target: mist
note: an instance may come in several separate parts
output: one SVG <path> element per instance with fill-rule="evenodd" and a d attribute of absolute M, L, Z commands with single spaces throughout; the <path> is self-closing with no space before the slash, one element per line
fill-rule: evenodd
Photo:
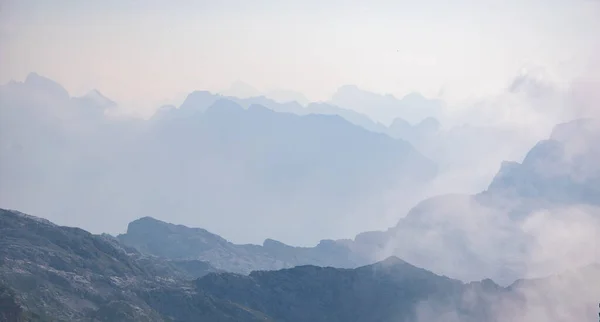
<path fill-rule="evenodd" d="M 312 265 L 364 272 L 394 257 L 452 282 L 451 298 L 415 301 L 415 319 L 420 322 L 435 319 L 464 322 L 466 312 L 486 314 L 493 321 L 565 321 L 595 319 L 600 286 L 600 67 L 600 2 L 587 0 L 563 1 L 407 1 L 343 2 L 292 1 L 285 5 L 270 1 L 183 2 L 180 7 L 162 3 L 144 3 L 11 0 L 0 3 L 0 207 L 47 219 L 60 226 L 77 227 L 109 240 L 127 258 L 179 265 L 181 261 L 203 261 L 215 272 L 247 275 L 254 271 L 270 271 Z M 0 287 L 11 282 L 0 269 Z M 6 229 L 24 217 L 5 221 Z M 23 258 L 8 259 L 14 266 Z"/>

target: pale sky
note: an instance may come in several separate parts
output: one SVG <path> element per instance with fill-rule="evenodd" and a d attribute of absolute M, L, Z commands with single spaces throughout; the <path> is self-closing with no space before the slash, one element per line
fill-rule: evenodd
<path fill-rule="evenodd" d="M 573 77 L 599 46 L 600 0 L 508 0 L 338 1 L 304 0 L 298 1 L 268 0 L 171 1 L 113 0 L 92 1 L 70 0 L 0 0 L 0 83 L 23 79 L 31 71 L 59 81 L 73 95 L 80 95 L 95 87 L 114 101 L 137 108 L 156 108 L 162 101 L 177 98 L 195 89 L 221 91 L 239 79 L 261 90 L 286 89 L 302 92 L 311 100 L 327 100 L 340 85 L 353 84 L 368 90 L 401 96 L 411 91 L 418 91 L 428 96 L 442 95 L 449 100 L 480 96 L 501 91 L 523 67 L 542 67 L 559 80 Z"/>

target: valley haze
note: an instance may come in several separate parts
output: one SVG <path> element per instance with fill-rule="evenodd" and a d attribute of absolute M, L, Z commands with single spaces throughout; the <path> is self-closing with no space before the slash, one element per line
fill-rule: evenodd
<path fill-rule="evenodd" d="M 600 300 L 600 76 L 600 2 L 595 0 L 467 0 L 295 1 L 256 0 L 153 2 L 140 1 L 0 0 L 0 322 L 102 321 L 294 321 L 419 322 L 440 321 L 528 322 L 533 321 L 596 321 Z"/>

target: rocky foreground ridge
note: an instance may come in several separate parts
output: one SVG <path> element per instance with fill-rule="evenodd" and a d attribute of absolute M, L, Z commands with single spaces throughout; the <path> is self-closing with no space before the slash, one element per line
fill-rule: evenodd
<path fill-rule="evenodd" d="M 441 319 L 445 321 L 580 321 L 596 318 L 597 301 L 600 296 L 600 266 L 594 265 L 544 279 L 518 281 L 508 287 L 501 287 L 489 280 L 464 284 L 460 281 L 437 275 L 393 257 L 378 263 L 354 269 L 310 266 L 303 266 L 275 271 L 256 271 L 246 275 L 218 271 L 205 262 L 168 260 L 144 255 L 105 235 L 94 235 L 77 228 L 58 226 L 48 221 L 9 210 L 0 210 L 0 321 L 370 321 L 429 321 Z"/>

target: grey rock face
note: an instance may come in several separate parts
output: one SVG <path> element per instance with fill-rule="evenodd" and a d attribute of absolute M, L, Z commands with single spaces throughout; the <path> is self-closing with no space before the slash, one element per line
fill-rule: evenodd
<path fill-rule="evenodd" d="M 268 238 L 262 245 L 242 245 L 234 244 L 217 235 L 211 233 L 203 229 L 171 224 L 148 217 L 144 217 L 130 223 L 126 234 L 122 234 L 117 237 L 123 244 L 131 246 L 143 253 L 175 260 L 199 260 L 209 262 L 212 266 L 225 271 L 246 274 L 256 270 L 274 270 L 302 265 L 331 266 L 345 268 L 356 267 L 366 263 L 364 260 L 354 254 L 346 247 L 333 241 L 323 241 L 315 247 L 292 247 Z"/>
<path fill-rule="evenodd" d="M 539 280 L 521 280 L 503 288 L 490 280 L 465 284 L 459 281 L 437 275 L 393 257 L 375 264 L 354 269 L 325 268 L 313 266 L 303 266 L 275 271 L 256 271 L 247 276 L 231 273 L 211 273 L 193 281 L 187 280 L 178 272 L 165 276 L 159 259 L 145 257 L 120 245 L 114 238 L 93 235 L 80 229 L 58 226 L 43 220 L 12 211 L 0 210 L 0 321 L 224 321 L 357 321 L 449 321 L 577 321 L 595 317 L 600 281 L 600 266 L 596 265 Z"/>

